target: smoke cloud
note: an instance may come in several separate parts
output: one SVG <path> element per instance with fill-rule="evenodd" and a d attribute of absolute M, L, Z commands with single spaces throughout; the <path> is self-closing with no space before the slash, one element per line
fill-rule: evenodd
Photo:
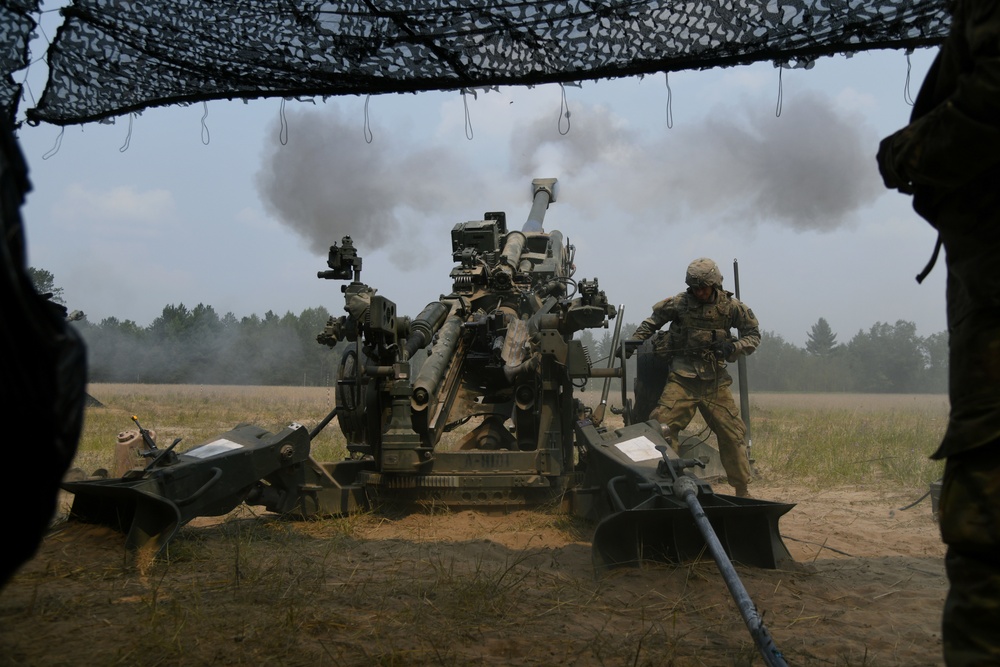
<path fill-rule="evenodd" d="M 372 144 L 365 142 L 359 118 L 346 119 L 335 104 L 287 113 L 289 136 L 285 146 L 275 137 L 267 147 L 255 182 L 267 211 L 300 235 L 320 255 L 345 235 L 351 235 L 363 253 L 385 248 L 398 268 L 415 268 L 425 259 L 421 234 L 415 233 L 425 221 L 440 221 L 446 230 L 455 221 L 468 218 L 469 201 L 492 200 L 512 183 L 525 183 L 536 177 L 559 177 L 561 200 L 590 219 L 621 220 L 652 228 L 691 218 L 713 225 L 749 227 L 759 224 L 778 225 L 801 231 L 832 231 L 854 221 L 856 212 L 873 202 L 883 191 L 873 158 L 878 136 L 861 118 L 839 110 L 832 100 L 816 93 L 786 99 L 781 116 L 776 118 L 771 102 L 746 101 L 739 107 L 713 109 L 696 123 L 678 121 L 672 130 L 641 133 L 603 106 L 575 105 L 570 132 L 560 135 L 550 114 L 515 126 L 509 141 L 510 176 L 507 184 L 498 183 L 494 172 L 487 189 L 482 169 L 456 150 L 439 145 L 421 147 L 381 131 Z"/>
<path fill-rule="evenodd" d="M 871 203 L 883 192 L 873 158 L 877 139 L 873 129 L 860 119 L 836 110 L 833 101 L 811 93 L 787 100 L 779 118 L 768 103 L 745 103 L 739 111 L 715 109 L 694 126 L 678 123 L 660 139 L 648 142 L 604 107 L 574 108 L 572 130 L 563 137 L 554 131 L 551 117 L 541 118 L 519 128 L 511 139 L 512 169 L 525 177 L 542 172 L 577 178 L 572 188 L 575 207 L 593 211 L 605 208 L 628 212 L 643 222 L 658 225 L 691 216 L 717 223 L 740 224 L 772 223 L 798 230 L 831 231 L 850 222 L 855 212 Z"/>
<path fill-rule="evenodd" d="M 405 143 L 383 133 L 371 144 L 365 142 L 359 118 L 345 119 L 334 104 L 319 109 L 295 111 L 286 114 L 289 131 L 287 144 L 283 145 L 276 138 L 265 147 L 262 165 L 254 180 L 266 211 L 297 232 L 317 254 L 325 254 L 331 245 L 349 234 L 363 252 L 387 247 L 395 264 L 404 269 L 419 265 L 419 243 L 412 220 L 432 213 L 436 218 L 459 202 L 460 193 L 477 188 L 473 169 L 448 149 L 439 147 L 408 147 Z"/>

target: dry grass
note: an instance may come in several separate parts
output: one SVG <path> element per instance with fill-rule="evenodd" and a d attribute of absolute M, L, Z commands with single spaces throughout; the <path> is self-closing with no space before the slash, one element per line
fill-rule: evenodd
<path fill-rule="evenodd" d="M 556 512 L 521 512 L 493 518 L 465 511 L 388 515 L 374 512 L 323 521 L 290 522 L 243 507 L 223 519 L 196 519 L 171 542 L 167 558 L 142 563 L 126 557 L 121 536 L 105 528 L 72 523 L 58 525 L 39 553 L 0 595 L 0 665 L 398 665 L 758 665 L 753 644 L 712 562 L 619 571 L 594 579 L 589 542 L 592 527 Z M 940 432 L 942 414 L 905 396 L 876 408 L 872 397 L 814 398 L 757 396 L 754 403 L 755 450 L 767 485 L 803 481 L 797 465 L 806 460 L 812 484 L 871 486 L 873 478 L 894 475 L 889 464 L 862 461 L 873 454 L 917 461 L 892 493 L 852 493 L 849 506 L 827 491 L 801 526 L 787 525 L 800 540 L 789 547 L 841 539 L 893 544 L 893 557 L 846 559 L 822 549 L 803 566 L 781 571 L 741 570 L 741 576 L 791 665 L 937 665 L 936 616 L 944 586 L 935 540 L 929 518 L 886 519 L 880 502 L 894 507 L 923 484 L 921 467 Z M 276 431 L 292 420 L 312 427 L 333 407 L 327 389 L 94 385 L 90 392 L 107 407 L 88 409 L 80 467 L 109 466 L 116 432 L 132 427 L 132 413 L 164 443 L 184 436 L 183 450 L 245 421 Z M 343 444 L 335 425 L 325 431 L 318 459 L 341 458 Z M 904 550 L 897 528 L 924 545 Z M 852 513 L 847 526 L 827 505 Z M 861 535 L 861 510 L 872 539 Z"/>
<path fill-rule="evenodd" d="M 760 474 L 773 478 L 787 478 L 819 485 L 889 481 L 895 484 L 921 486 L 940 477 L 942 465 L 929 459 L 947 425 L 947 396 L 935 395 L 785 394 L 757 393 L 751 397 L 753 455 Z M 92 384 L 89 392 L 106 407 L 88 409 L 76 466 L 87 472 L 103 467 L 112 469 L 116 433 L 135 427 L 130 417 L 137 414 L 144 428 L 155 430 L 161 447 L 181 436 L 181 451 L 209 440 L 240 423 L 255 423 L 275 433 L 294 420 L 312 429 L 335 407 L 333 388 Z M 335 421 L 313 440 L 313 457 L 320 461 L 340 460 L 346 454 L 346 443 Z M 704 423 L 697 417 L 687 432 L 699 432 Z M 586 392 L 583 400 L 596 403 L 600 393 Z M 610 424 L 622 418 L 609 415 Z"/>
<path fill-rule="evenodd" d="M 183 438 L 178 451 L 184 451 L 209 440 L 239 424 L 252 423 L 276 433 L 292 422 L 298 422 L 311 430 L 336 406 L 333 388 L 309 387 L 254 387 L 230 386 L 93 384 L 87 391 L 105 407 L 87 409 L 76 465 L 87 473 L 99 468 L 113 469 L 114 444 L 118 433 L 136 428 L 131 419 L 135 414 L 143 427 L 156 433 L 157 444 L 163 448 L 177 438 Z M 346 443 L 335 422 L 313 440 L 312 451 L 317 460 L 338 460 L 346 455 Z"/>
<path fill-rule="evenodd" d="M 751 401 L 753 452 L 761 474 L 782 479 L 792 479 L 818 487 L 834 485 L 880 482 L 906 486 L 925 486 L 942 475 L 943 463 L 929 459 L 930 454 L 936 449 L 947 425 L 948 413 L 947 396 L 937 395 L 779 394 L 756 394 Z"/>

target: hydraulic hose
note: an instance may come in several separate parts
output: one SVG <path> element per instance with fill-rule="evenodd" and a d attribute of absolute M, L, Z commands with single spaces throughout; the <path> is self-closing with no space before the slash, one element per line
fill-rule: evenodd
<path fill-rule="evenodd" d="M 780 651 L 774 643 L 757 612 L 756 607 L 742 583 L 697 498 L 697 486 L 694 480 L 685 476 L 680 476 L 675 483 L 673 489 L 674 494 L 686 502 L 701 533 L 718 567 L 748 629 L 766 665 L 770 667 L 788 667 Z"/>

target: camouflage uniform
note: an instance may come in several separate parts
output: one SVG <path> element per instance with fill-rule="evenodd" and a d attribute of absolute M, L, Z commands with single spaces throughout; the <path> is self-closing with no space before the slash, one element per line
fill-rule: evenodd
<path fill-rule="evenodd" d="M 746 495 L 750 476 L 749 462 L 746 451 L 746 430 L 731 393 L 732 378 L 726 369 L 726 361 L 734 362 L 739 354 L 751 354 L 761 342 L 757 319 L 749 308 L 721 288 L 722 277 L 713 261 L 702 258 L 693 262 L 688 272 L 688 284 L 693 286 L 692 271 L 699 263 L 714 270 L 712 298 L 705 304 L 696 298 L 691 289 L 656 303 L 651 316 L 642 321 L 632 337 L 644 341 L 666 324 L 671 323 L 663 345 L 657 345 L 657 353 L 667 356 L 672 362 L 665 388 L 651 417 L 668 426 L 673 441 L 677 444 L 680 431 L 689 424 L 697 408 L 718 439 L 721 462 L 726 471 L 729 484 L 735 488 L 737 495 Z M 726 357 L 721 359 L 717 351 L 724 342 L 733 346 Z M 739 331 L 739 339 L 733 340 L 730 333 L 732 327 Z"/>
<path fill-rule="evenodd" d="M 942 538 L 948 546 L 946 564 L 950 585 L 943 618 L 944 655 L 947 665 L 1000 665 L 1000 393 L 1000 215 L 1000 0 L 959 0 L 952 4 L 952 30 L 921 87 L 909 125 L 882 141 L 877 158 L 886 186 L 914 195 L 914 209 L 936 228 L 947 257 L 947 314 L 949 333 L 949 392 L 951 409 L 948 427 L 934 458 L 947 458 L 939 510 Z"/>

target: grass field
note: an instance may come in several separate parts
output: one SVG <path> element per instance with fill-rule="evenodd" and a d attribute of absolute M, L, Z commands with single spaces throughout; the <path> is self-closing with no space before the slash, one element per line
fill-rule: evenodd
<path fill-rule="evenodd" d="M 167 446 L 177 438 L 183 438 L 177 451 L 184 451 L 244 423 L 255 424 L 276 433 L 293 421 L 312 429 L 335 407 L 334 389 L 330 388 L 302 387 L 267 387 L 178 385 L 92 384 L 87 391 L 105 407 L 87 408 L 75 466 L 89 473 L 98 468 L 113 467 L 114 447 L 118 433 L 136 428 L 131 418 L 135 415 L 143 427 L 155 432 L 158 446 Z M 335 421 L 313 440 L 312 453 L 317 460 L 338 460 L 346 455 L 344 438 Z"/>
<path fill-rule="evenodd" d="M 881 480 L 901 485 L 924 486 L 940 476 L 942 465 L 927 458 L 936 447 L 947 423 L 948 403 L 944 395 L 783 394 L 759 393 L 751 396 L 751 430 L 753 455 L 760 475 L 787 478 L 811 485 L 859 483 Z M 137 415 L 143 427 L 155 431 L 161 448 L 182 437 L 179 452 L 209 440 L 241 423 L 254 423 L 275 433 L 293 420 L 311 429 L 335 407 L 333 388 L 91 384 L 89 393 L 104 404 L 104 408 L 88 408 L 76 466 L 89 473 L 97 468 L 112 468 L 114 446 L 118 432 L 135 428 L 130 416 Z M 329 461 L 345 457 L 345 440 L 334 420 L 313 442 L 313 458 Z M 598 395 L 583 393 L 583 401 L 596 403 Z M 688 430 L 698 431 L 700 423 L 696 420 Z"/>
<path fill-rule="evenodd" d="M 947 425 L 948 401 L 945 395 L 777 394 L 756 394 L 751 399 L 751 432 L 754 455 L 762 472 L 815 486 L 882 481 L 896 485 L 925 485 L 941 476 L 944 464 L 927 458 L 937 447 Z"/>
<path fill-rule="evenodd" d="M 375 511 L 312 521 L 290 521 L 243 506 L 226 516 L 197 518 L 177 533 L 164 557 L 152 561 L 129 554 L 121 534 L 103 526 L 64 521 L 55 524 L 36 555 L 0 594 L 0 667 L 248 665 L 259 666 L 481 665 L 586 667 L 743 666 L 760 663 L 745 626 L 711 558 L 680 565 L 651 564 L 595 576 L 590 545 L 595 527 L 554 510 L 516 511 L 501 516 L 443 509 L 397 513 Z M 945 426 L 948 404 L 943 396 L 756 395 L 751 399 L 755 497 L 793 504 L 779 529 L 795 562 L 775 570 L 739 566 L 740 577 L 790 665 L 904 667 L 940 665 L 940 614 L 947 585 L 939 534 L 927 503 L 902 512 L 940 473 L 940 464 L 928 460 Z M 311 429 L 333 408 L 332 390 L 302 388 L 92 385 L 89 392 L 105 406 L 88 409 L 77 465 L 85 471 L 111 466 L 117 432 L 134 428 L 132 414 L 156 433 L 161 448 L 182 436 L 181 452 L 247 421 L 275 432 L 294 420 Z M 335 422 L 314 441 L 316 459 L 331 460 L 344 456 L 344 441 Z"/>

